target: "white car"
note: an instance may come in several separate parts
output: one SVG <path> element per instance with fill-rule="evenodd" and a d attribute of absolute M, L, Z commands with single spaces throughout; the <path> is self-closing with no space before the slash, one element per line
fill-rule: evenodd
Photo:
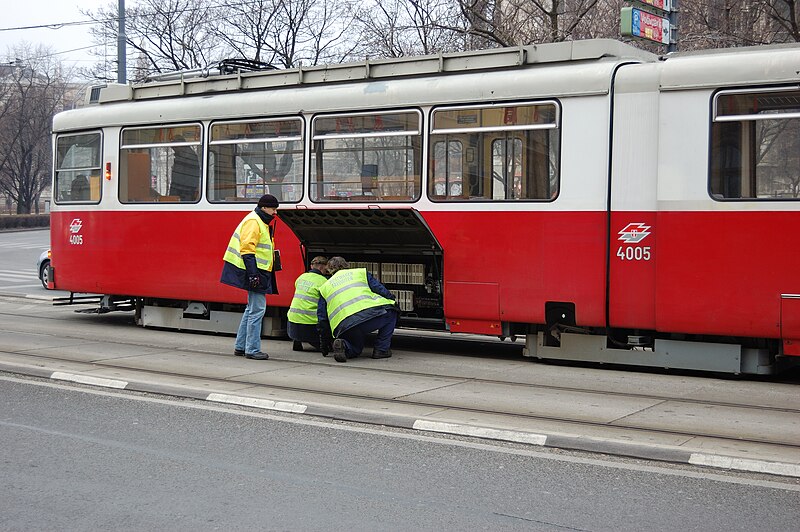
<path fill-rule="evenodd" d="M 48 285 L 49 275 L 49 266 L 51 262 L 51 250 L 47 250 L 42 252 L 37 261 L 37 266 L 38 276 L 42 284 L 45 289 L 49 289 Z"/>

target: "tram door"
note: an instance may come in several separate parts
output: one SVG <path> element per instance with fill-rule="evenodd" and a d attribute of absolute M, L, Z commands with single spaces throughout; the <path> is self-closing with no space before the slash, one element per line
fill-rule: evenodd
<path fill-rule="evenodd" d="M 444 309 L 448 325 L 454 331 L 496 334 L 503 323 L 539 323 L 544 321 L 545 297 L 558 297 L 545 284 L 555 261 L 543 252 L 554 244 L 560 233 L 546 230 L 554 226 L 559 231 L 576 231 L 568 224 L 558 224 L 551 215 L 550 201 L 558 194 L 560 150 L 560 130 L 558 126 L 558 107 L 554 101 L 532 103 L 434 109 L 431 137 L 431 197 L 436 200 L 453 201 L 453 209 L 433 210 L 424 214 L 435 236 L 445 244 L 444 267 Z M 563 290 L 574 290 L 574 283 Z"/>

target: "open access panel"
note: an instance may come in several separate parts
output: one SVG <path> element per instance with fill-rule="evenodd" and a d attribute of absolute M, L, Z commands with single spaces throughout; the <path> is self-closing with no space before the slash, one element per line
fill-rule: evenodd
<path fill-rule="evenodd" d="M 412 208 L 376 208 L 372 206 L 332 208 L 281 210 L 279 217 L 295 234 L 300 241 L 304 255 L 304 264 L 306 269 L 315 255 L 342 256 L 354 267 L 364 267 L 398 297 L 401 313 L 401 325 L 442 330 L 445 326 L 443 307 L 443 249 L 418 211 Z"/>

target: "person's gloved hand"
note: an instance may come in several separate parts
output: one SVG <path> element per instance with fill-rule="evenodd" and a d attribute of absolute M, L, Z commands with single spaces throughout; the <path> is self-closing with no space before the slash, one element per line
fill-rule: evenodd
<path fill-rule="evenodd" d="M 248 277 L 248 279 L 249 285 L 251 289 L 255 289 L 259 288 L 260 284 L 260 277 L 257 275 L 252 275 Z"/>
<path fill-rule="evenodd" d="M 323 357 L 328 357 L 332 347 L 331 343 L 330 343 L 324 338 L 320 334 L 320 351 Z"/>
<path fill-rule="evenodd" d="M 320 343 L 320 350 L 324 357 L 327 357 L 332 349 L 332 344 L 333 340 L 329 325 L 327 321 L 322 322 L 318 323 L 318 328 Z"/>

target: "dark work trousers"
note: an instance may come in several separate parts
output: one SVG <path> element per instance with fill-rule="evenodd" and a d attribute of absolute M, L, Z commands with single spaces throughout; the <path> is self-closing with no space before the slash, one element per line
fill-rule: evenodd
<path fill-rule="evenodd" d="M 316 324 L 299 324 L 288 321 L 287 334 L 293 340 L 307 343 L 312 345 L 315 349 L 319 350 L 320 346 L 320 336 Z"/>
<path fill-rule="evenodd" d="M 397 319 L 397 313 L 390 310 L 384 314 L 373 318 L 351 328 L 341 334 L 340 338 L 344 339 L 347 354 L 355 356 L 360 355 L 363 349 L 366 335 L 377 330 L 377 336 L 374 343 L 374 348 L 383 351 L 388 351 L 390 348 L 392 335 L 396 325 Z"/>

